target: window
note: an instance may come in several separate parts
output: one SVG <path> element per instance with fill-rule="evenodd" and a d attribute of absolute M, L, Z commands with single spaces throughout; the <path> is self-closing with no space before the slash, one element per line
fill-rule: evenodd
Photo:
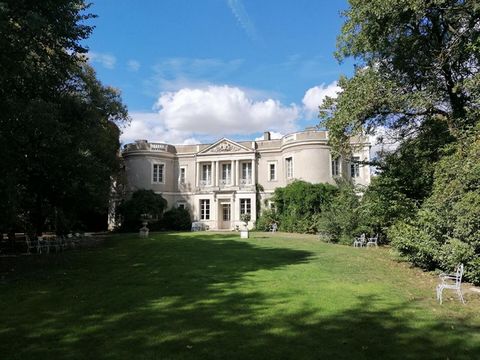
<path fill-rule="evenodd" d="M 340 174 L 340 158 L 338 157 L 336 158 L 332 158 L 331 165 L 331 167 L 332 177 L 339 176 Z"/>
<path fill-rule="evenodd" d="M 155 183 L 164 183 L 164 164 L 159 163 L 155 163 L 153 164 L 152 173 L 152 182 Z"/>
<path fill-rule="evenodd" d="M 186 209 L 186 203 L 184 202 L 178 202 L 177 204 L 177 208 L 184 209 Z"/>
<path fill-rule="evenodd" d="M 251 182 L 252 169 L 252 165 L 251 162 L 245 162 L 243 163 L 242 164 L 242 179 L 245 184 L 250 184 Z"/>
<path fill-rule="evenodd" d="M 180 167 L 179 180 L 179 184 L 185 184 L 186 180 L 186 168 L 184 167 Z"/>
<path fill-rule="evenodd" d="M 274 201 L 270 200 L 268 202 L 268 206 L 270 210 L 274 211 L 276 210 L 275 203 Z"/>
<path fill-rule="evenodd" d="M 210 200 L 206 199 L 202 200 L 200 200 L 200 219 L 203 220 L 209 220 L 210 218 Z"/>
<path fill-rule="evenodd" d="M 293 178 L 293 158 L 291 157 L 285 159 L 286 165 L 286 175 L 287 179 L 289 179 Z"/>
<path fill-rule="evenodd" d="M 269 163 L 269 181 L 275 181 L 276 179 L 276 164 L 274 163 Z"/>
<path fill-rule="evenodd" d="M 222 170 L 221 179 L 224 185 L 225 184 L 230 184 L 231 180 L 231 164 L 223 164 L 222 166 Z"/>
<path fill-rule="evenodd" d="M 240 214 L 251 214 L 251 199 L 240 199 Z"/>
<path fill-rule="evenodd" d="M 212 168 L 211 164 L 204 164 L 202 167 L 202 180 L 206 186 L 211 184 L 212 172 Z"/>
<path fill-rule="evenodd" d="M 360 163 L 359 165 L 360 158 L 358 157 L 353 157 L 351 161 L 351 177 L 354 178 L 359 177 L 360 175 Z"/>

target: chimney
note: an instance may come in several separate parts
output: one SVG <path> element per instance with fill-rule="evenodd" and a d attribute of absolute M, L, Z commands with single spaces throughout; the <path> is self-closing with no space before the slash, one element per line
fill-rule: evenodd
<path fill-rule="evenodd" d="M 269 131 L 265 131 L 264 134 L 264 140 L 271 140 L 271 135 Z"/>

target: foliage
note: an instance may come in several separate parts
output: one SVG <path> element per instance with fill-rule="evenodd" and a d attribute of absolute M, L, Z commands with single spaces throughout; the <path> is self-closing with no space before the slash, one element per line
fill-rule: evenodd
<path fill-rule="evenodd" d="M 361 223 L 368 229 L 368 233 L 385 235 L 389 227 L 394 224 L 397 220 L 411 218 L 416 212 L 416 207 L 414 201 L 408 198 L 400 189 L 397 179 L 382 174 L 379 176 L 373 177 L 371 183 L 367 188 L 361 200 L 360 217 Z"/>
<path fill-rule="evenodd" d="M 276 213 L 278 217 L 280 230 L 289 232 L 312 233 L 316 233 L 319 215 L 324 205 L 330 203 L 337 192 L 337 187 L 329 184 L 313 184 L 297 180 L 284 187 L 275 189 L 274 198 Z"/>
<path fill-rule="evenodd" d="M 379 0 L 369 1 L 349 0 L 350 8 L 343 14 L 346 19 L 339 37 L 336 54 L 339 60 L 352 56 L 359 60 L 357 71 L 351 79 L 341 78 L 338 84 L 343 90 L 336 99 L 327 98 L 322 107 L 321 117 L 324 125 L 328 128 L 332 146 L 345 149 L 349 147 L 348 136 L 371 132 L 380 125 L 398 129 L 400 138 L 408 137 L 427 121 L 433 119 L 444 122 L 451 134 L 457 137 L 477 121 L 480 109 L 476 106 L 480 88 L 472 84 L 478 84 L 478 70 L 480 66 L 480 34 L 478 30 L 480 15 L 480 8 L 475 0 L 440 0 L 434 1 L 412 0 L 387 1 Z"/>
<path fill-rule="evenodd" d="M 137 231 L 140 227 L 143 218 L 155 221 L 157 221 L 162 218 L 163 213 L 167 205 L 167 201 L 160 195 L 151 190 L 145 190 L 141 189 L 134 192 L 130 199 L 126 200 L 119 205 L 117 209 L 121 217 L 121 223 L 120 230 L 125 231 Z"/>
<path fill-rule="evenodd" d="M 151 231 L 160 230 L 188 231 L 191 229 L 192 223 L 191 217 L 189 211 L 183 208 L 177 208 L 173 207 L 164 213 L 162 217 L 158 222 L 150 224 L 149 227 Z"/>
<path fill-rule="evenodd" d="M 61 231 L 91 223 L 92 217 L 106 216 L 112 180 L 118 170 L 119 129 L 117 125 L 128 120 L 127 111 L 121 101 L 120 94 L 114 89 L 104 86 L 97 80 L 94 72 L 85 62 L 83 42 L 93 29 L 84 23 L 95 16 L 85 13 L 88 7 L 83 0 L 36 1 L 14 0 L 0 2 L 0 113 L 0 137 L 1 165 L 5 172 L 0 178 L 0 198 L 5 199 L 0 205 L 0 227 L 2 231 L 12 232 L 16 229 L 40 233 L 48 226 Z"/>
<path fill-rule="evenodd" d="M 321 232 L 328 234 L 330 241 L 351 245 L 353 237 L 364 231 L 364 229 L 360 227 L 361 223 L 360 210 L 360 199 L 354 186 L 350 182 L 340 179 L 337 180 L 338 191 L 335 197 L 330 202 L 323 204 L 321 216 L 318 220 L 318 227 Z"/>
<path fill-rule="evenodd" d="M 466 278 L 476 283 L 480 283 L 480 268 L 476 265 L 480 264 L 480 164 L 477 160 L 480 156 L 480 125 L 477 125 L 477 130 L 457 143 L 454 147 L 454 152 L 440 160 L 436 169 L 432 195 L 425 202 L 417 217 L 408 224 L 402 222 L 397 225 L 390 234 L 396 247 L 413 262 L 427 268 L 440 267 L 446 270 L 450 270 L 459 262 L 463 262 L 466 266 Z M 429 247 L 425 249 L 431 261 L 427 262 L 419 261 L 418 258 L 424 257 L 424 254 L 417 254 L 412 249 L 404 247 L 405 239 L 410 237 L 411 233 L 426 234 L 432 240 Z M 419 242 L 415 236 L 410 242 Z"/>
<path fill-rule="evenodd" d="M 271 209 L 264 209 L 261 213 L 261 214 L 257 219 L 255 223 L 255 226 L 256 230 L 261 231 L 270 231 L 271 227 L 274 222 L 278 224 L 278 217 L 276 211 L 275 211 Z"/>
<path fill-rule="evenodd" d="M 245 225 L 250 221 L 251 217 L 250 213 L 244 213 L 240 215 L 240 220 L 245 223 Z"/>

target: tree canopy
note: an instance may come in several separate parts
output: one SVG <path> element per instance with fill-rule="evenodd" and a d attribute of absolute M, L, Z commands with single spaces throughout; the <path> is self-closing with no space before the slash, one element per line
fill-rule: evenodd
<path fill-rule="evenodd" d="M 420 125 L 429 120 L 444 122 L 452 136 L 460 136 L 462 130 L 473 126 L 479 115 L 480 78 L 478 72 L 480 64 L 480 4 L 475 0 L 349 0 L 350 8 L 342 14 L 346 19 L 338 40 L 336 56 L 340 61 L 350 56 L 358 60 L 355 75 L 350 79 L 343 77 L 338 81 L 342 91 L 336 99 L 327 98 L 321 107 L 322 124 L 329 129 L 332 146 L 348 151 L 348 137 L 364 133 L 373 133 L 379 126 L 397 129 L 400 139 L 415 135 Z"/>
<path fill-rule="evenodd" d="M 37 233 L 42 232 L 49 222 L 58 228 L 74 226 L 90 213 L 104 212 L 107 207 L 112 178 L 118 167 L 119 130 L 117 125 L 128 120 L 127 111 L 117 90 L 102 85 L 96 78 L 94 71 L 85 62 L 87 49 L 84 44 L 94 27 L 86 23 L 95 16 L 87 12 L 89 5 L 81 0 L 36 1 L 18 0 L 0 1 L 0 136 L 1 164 L 4 171 L 0 178 L 0 226 L 2 230 L 25 229 Z"/>

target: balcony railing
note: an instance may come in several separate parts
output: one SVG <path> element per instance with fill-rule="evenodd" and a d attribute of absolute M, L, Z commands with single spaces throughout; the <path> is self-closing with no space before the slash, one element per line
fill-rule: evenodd
<path fill-rule="evenodd" d="M 232 185 L 231 179 L 229 178 L 225 178 L 227 179 L 220 179 L 219 184 L 219 185 L 223 187 L 224 186 L 228 186 Z"/>
<path fill-rule="evenodd" d="M 200 180 L 200 186 L 202 187 L 211 186 L 212 184 L 211 179 L 207 179 L 205 180 Z"/>
<path fill-rule="evenodd" d="M 252 181 L 251 178 L 248 178 L 244 179 L 240 179 L 240 185 L 243 186 L 247 186 L 252 185 Z"/>

